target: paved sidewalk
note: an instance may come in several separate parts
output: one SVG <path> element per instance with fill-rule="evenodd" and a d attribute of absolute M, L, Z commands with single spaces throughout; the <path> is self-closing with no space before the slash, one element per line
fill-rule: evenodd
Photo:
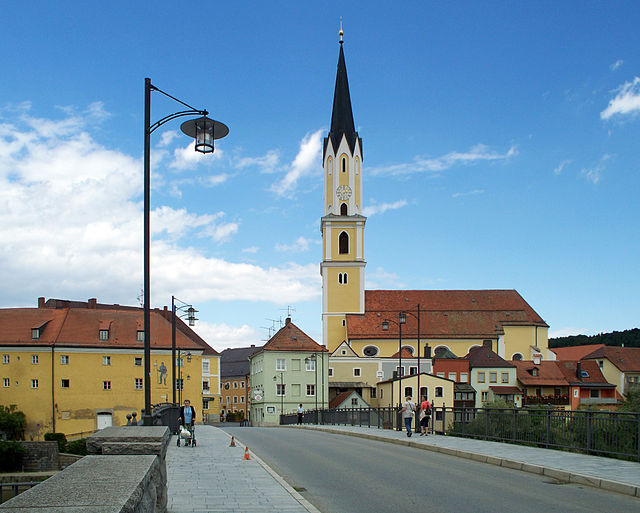
<path fill-rule="evenodd" d="M 640 463 L 549 449 L 531 447 L 504 443 L 430 434 L 425 438 L 415 433 L 409 439 L 405 432 L 354 426 L 329 425 L 319 426 L 305 424 L 301 426 L 292 425 L 287 427 L 298 429 L 313 429 L 400 444 L 462 457 L 519 470 L 545 475 L 563 481 L 576 483 L 640 497 Z"/>
<path fill-rule="evenodd" d="M 232 513 L 321 513 L 294 490 L 261 460 L 252 453 L 250 461 L 243 460 L 244 446 L 237 442 L 237 447 L 229 447 L 231 436 L 214 426 L 198 425 L 196 429 L 197 447 L 176 447 L 176 436 L 173 436 L 166 457 L 168 480 L 168 513 L 215 513 L 219 512 Z"/>

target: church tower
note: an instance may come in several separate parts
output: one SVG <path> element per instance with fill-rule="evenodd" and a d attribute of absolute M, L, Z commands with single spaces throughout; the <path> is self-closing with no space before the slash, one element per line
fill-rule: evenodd
<path fill-rule="evenodd" d="M 324 214 L 320 221 L 323 240 L 323 258 L 320 268 L 323 287 L 323 344 L 333 352 L 347 337 L 346 326 L 346 313 L 364 313 L 364 272 L 366 263 L 364 259 L 364 230 L 366 219 L 362 214 L 362 141 L 355 129 L 350 97 L 343 46 L 343 32 L 341 28 L 340 33 L 340 46 L 330 131 L 324 140 L 323 157 L 324 179 Z"/>

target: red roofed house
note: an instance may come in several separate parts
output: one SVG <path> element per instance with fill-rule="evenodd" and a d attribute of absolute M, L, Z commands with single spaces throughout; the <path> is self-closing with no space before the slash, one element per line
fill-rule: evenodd
<path fill-rule="evenodd" d="M 126 415 L 135 411 L 141 420 L 140 410 L 144 407 L 144 329 L 142 308 L 97 303 L 96 298 L 83 302 L 38 298 L 38 308 L 18 308 L 0 309 L 0 351 L 2 355 L 0 404 L 14 404 L 25 413 L 27 420 L 26 437 L 40 439 L 46 432 L 55 431 L 71 436 L 82 436 L 109 425 L 123 425 L 127 423 Z M 177 368 L 181 377 L 176 376 L 177 397 L 188 398 L 196 408 L 199 421 L 208 413 L 218 414 L 219 408 L 219 354 L 178 318 L 176 325 L 176 346 L 182 353 Z M 171 347 L 171 310 L 151 310 L 151 403 L 172 402 Z"/>
<path fill-rule="evenodd" d="M 570 409 L 570 397 L 569 382 L 566 378 L 564 373 L 559 369 L 558 362 L 537 360 L 535 361 L 512 361 L 516 368 L 518 382 L 522 390 L 523 396 L 523 406 L 544 405 L 550 405 L 561 406 L 566 409 Z"/>
<path fill-rule="evenodd" d="M 328 361 L 327 350 L 316 342 L 293 323 L 288 317 L 283 327 L 271 337 L 267 343 L 250 356 L 250 380 L 251 386 L 250 409 L 250 418 L 252 426 L 278 425 L 280 414 L 295 413 L 298 405 L 302 404 L 304 411 L 325 408 L 329 401 L 327 367 Z"/>
<path fill-rule="evenodd" d="M 580 406 L 587 406 L 592 405 L 596 406 L 613 408 L 618 402 L 616 395 L 616 386 L 607 382 L 600 369 L 597 362 L 593 360 L 584 360 L 580 361 L 561 361 L 555 362 L 569 384 L 569 389 L 571 405 L 570 409 L 575 410 Z"/>
<path fill-rule="evenodd" d="M 620 399 L 626 395 L 630 388 L 640 386 L 640 348 L 634 347 L 601 346 L 596 348 L 594 351 L 584 357 L 582 361 L 596 361 L 607 382 L 615 384 Z"/>

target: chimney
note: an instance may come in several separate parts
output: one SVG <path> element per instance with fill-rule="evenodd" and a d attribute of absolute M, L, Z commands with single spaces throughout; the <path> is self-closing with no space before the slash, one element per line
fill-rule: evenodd
<path fill-rule="evenodd" d="M 287 325 L 291 324 L 291 318 L 289 317 L 287 317 L 285 321 L 285 325 Z"/>
<path fill-rule="evenodd" d="M 88 309 L 96 309 L 97 299 L 95 298 L 90 298 L 88 301 Z"/>
<path fill-rule="evenodd" d="M 583 379 L 582 378 L 582 370 L 581 363 L 579 360 L 576 365 L 576 375 L 579 380 Z"/>
<path fill-rule="evenodd" d="M 537 354 L 536 353 L 533 357 L 533 363 L 536 365 L 540 365 L 541 361 L 541 355 Z"/>
<path fill-rule="evenodd" d="M 424 348 L 424 358 L 429 359 L 431 359 L 431 348 L 427 343 Z"/>
<path fill-rule="evenodd" d="M 45 297 L 39 297 L 38 300 L 38 308 L 44 308 L 45 306 Z"/>

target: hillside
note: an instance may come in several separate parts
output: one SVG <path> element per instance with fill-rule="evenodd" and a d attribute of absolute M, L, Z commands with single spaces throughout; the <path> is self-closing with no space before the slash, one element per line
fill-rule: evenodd
<path fill-rule="evenodd" d="M 610 346 L 640 347 L 640 328 L 633 328 L 633 329 L 621 331 L 614 331 L 610 333 L 602 333 L 590 336 L 584 335 L 579 335 L 553 338 L 549 338 L 549 348 L 582 345 L 604 344 Z"/>

